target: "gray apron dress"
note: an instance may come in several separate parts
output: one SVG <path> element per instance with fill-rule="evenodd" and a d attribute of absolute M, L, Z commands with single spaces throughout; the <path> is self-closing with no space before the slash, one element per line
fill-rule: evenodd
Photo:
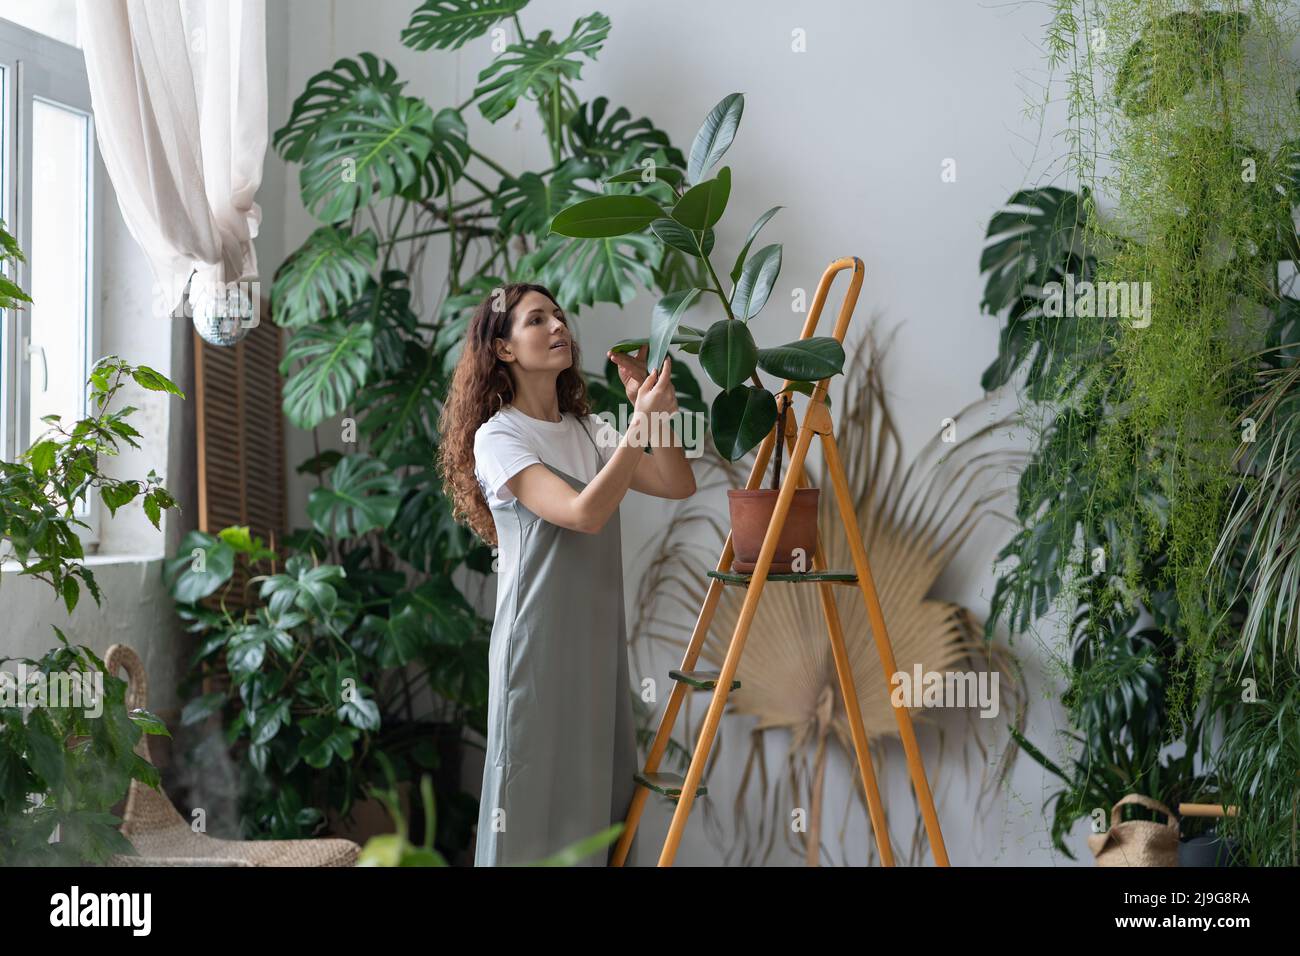
<path fill-rule="evenodd" d="M 616 510 L 599 534 L 581 533 L 546 522 L 516 499 L 492 509 L 499 545 L 496 614 L 490 640 L 488 734 L 474 866 L 499 866 L 537 861 L 625 820 L 635 790 L 634 774 L 639 771 L 625 629 L 620 520 Z M 614 844 L 577 862 L 583 866 L 607 866 Z M 580 491 L 588 484 L 549 464 L 542 463 Z M 625 863 L 634 865 L 638 834 Z M 588 430 L 599 466 L 603 461 Z"/>

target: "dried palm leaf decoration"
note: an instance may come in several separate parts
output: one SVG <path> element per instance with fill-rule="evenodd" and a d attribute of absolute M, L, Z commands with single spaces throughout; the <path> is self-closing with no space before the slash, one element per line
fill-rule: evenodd
<path fill-rule="evenodd" d="M 984 642 L 981 624 L 968 609 L 928 594 L 972 532 L 1013 484 L 1004 477 L 1024 456 L 995 447 L 1010 419 L 985 425 L 957 444 L 944 444 L 941 431 L 907 464 L 880 372 L 886 349 L 869 329 L 860 345 L 846 350 L 852 359 L 844 382 L 844 409 L 832 408 L 839 446 L 898 667 L 908 675 L 918 662 L 924 671 L 996 671 L 999 675 L 999 719 L 979 720 L 977 707 L 964 710 L 969 729 L 961 751 L 969 776 L 971 745 L 982 755 L 981 782 L 973 813 L 1005 779 L 1015 752 L 1004 727 L 1023 724 L 1025 700 L 1019 666 L 1007 649 Z M 735 831 L 728 840 L 708 800 L 699 801 L 710 841 L 740 865 L 762 865 L 770 856 L 778 830 L 810 866 L 820 862 L 828 750 L 837 741 L 848 763 L 859 810 L 866 816 L 866 806 L 821 607 L 813 585 L 767 583 L 736 675 L 743 685 L 729 694 L 727 714 L 757 717 L 734 806 Z M 728 529 L 713 507 L 684 503 L 656 541 L 637 601 L 644 614 L 633 630 L 632 641 L 663 641 L 683 653 L 711 580 L 703 572 L 714 567 Z M 837 586 L 834 590 L 881 795 L 889 794 L 886 743 L 897 736 L 897 723 L 859 589 Z M 819 479 L 819 534 L 830 569 L 854 567 L 824 464 Z M 744 589 L 725 587 L 697 666 L 720 668 L 742 607 Z M 942 760 L 946 734 L 941 710 L 912 707 L 916 727 L 935 726 L 939 747 L 921 737 L 929 782 L 938 796 L 935 768 Z M 716 472 L 717 480 L 699 482 L 700 490 L 743 486 L 753 458 L 731 465 L 720 458 L 697 466 L 697 473 Z M 782 774 L 770 785 L 764 757 L 766 734 L 781 730 L 789 740 Z M 697 738 L 689 694 L 679 722 L 687 746 L 674 741 L 669 753 L 681 769 Z M 921 817 L 913 794 L 911 847 L 904 858 L 918 864 L 928 851 Z M 725 718 L 710 753 L 706 781 L 725 747 Z M 746 811 L 750 787 L 756 785 L 763 812 L 752 825 Z M 807 808 L 807 831 L 795 831 L 790 822 L 792 808 Z M 985 737 L 999 739 L 1005 747 L 994 768 Z M 841 856 L 853 797 L 848 795 L 839 836 Z M 978 402 L 954 418 L 960 436 Z M 892 769 L 906 775 L 897 747 Z M 811 454 L 805 470 L 815 475 Z"/>

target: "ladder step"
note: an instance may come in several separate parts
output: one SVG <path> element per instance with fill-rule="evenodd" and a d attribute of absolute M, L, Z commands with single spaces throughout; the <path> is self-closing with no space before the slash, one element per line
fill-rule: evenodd
<path fill-rule="evenodd" d="M 716 688 L 721 675 L 719 671 L 694 671 L 684 672 L 676 669 L 670 671 L 670 678 L 701 690 L 712 690 Z M 730 689 L 734 690 L 741 687 L 741 681 L 733 678 Z"/>
<path fill-rule="evenodd" d="M 677 774 L 665 772 L 656 772 L 650 773 L 638 772 L 633 775 L 636 783 L 670 798 L 675 800 L 681 796 L 685 782 L 684 777 Z M 703 783 L 697 787 L 696 796 L 707 795 L 707 788 Z"/>
<path fill-rule="evenodd" d="M 765 580 L 770 581 L 808 583 L 822 582 L 851 583 L 856 584 L 858 580 L 855 570 L 825 570 L 796 573 L 770 573 Z M 747 586 L 753 577 L 752 573 L 709 571 L 707 576 L 719 579 L 728 584 Z"/>

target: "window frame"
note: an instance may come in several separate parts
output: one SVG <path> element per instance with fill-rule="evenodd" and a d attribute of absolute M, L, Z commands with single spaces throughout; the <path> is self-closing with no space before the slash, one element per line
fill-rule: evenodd
<path fill-rule="evenodd" d="M 31 289 L 31 257 L 34 160 L 32 144 L 34 103 L 37 99 L 86 116 L 88 133 L 86 322 L 83 382 L 102 353 L 102 203 L 109 194 L 107 173 L 99 152 L 84 55 L 79 48 L 0 18 L 0 68 L 4 72 L 0 141 L 3 153 L 0 181 L 0 216 L 28 258 L 11 277 L 26 291 Z M 32 336 L 29 310 L 0 312 L 0 458 L 13 462 L 39 435 L 30 435 L 30 393 L 33 363 L 26 347 Z M 76 516 L 90 527 L 76 529 L 88 554 L 98 550 L 103 505 L 92 493 Z M 81 415 L 88 413 L 84 391 Z"/>

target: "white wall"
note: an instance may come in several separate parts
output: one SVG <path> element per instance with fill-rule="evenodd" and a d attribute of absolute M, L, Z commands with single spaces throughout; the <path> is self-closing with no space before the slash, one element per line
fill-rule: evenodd
<path fill-rule="evenodd" d="M 784 266 L 770 305 L 754 326 L 761 343 L 796 338 L 803 318 L 788 311 L 794 287 L 812 292 L 826 264 L 841 256 L 861 256 L 868 271 L 854 326 L 877 314 L 887 329 L 901 323 L 889 364 L 890 399 L 907 448 L 913 451 L 940 428 L 940 422 L 980 396 L 979 375 L 996 354 L 997 321 L 978 312 L 983 285 L 977 265 L 989 217 L 1017 187 L 1044 184 L 1043 172 L 1065 147 L 1052 139 L 1061 115 L 1050 111 L 1043 128 L 1022 113 L 1046 75 L 1041 49 L 1043 7 L 930 0 L 796 4 L 765 0 L 641 3 L 550 0 L 525 7 L 520 16 L 528 34 L 547 27 L 564 37 L 576 18 L 598 9 L 612 19 L 612 30 L 598 61 L 584 65 L 579 94 L 586 101 L 601 95 L 666 129 L 684 151 L 711 105 L 734 90 L 747 97 L 741 130 L 725 161 L 733 170 L 733 195 L 719 232 L 716 262 L 730 263 L 754 218 L 771 205 L 784 205 L 762 238 L 784 243 Z M 385 57 L 435 109 L 464 101 L 492 54 L 484 37 L 455 53 L 410 51 L 398 42 L 414 0 L 344 3 L 289 0 L 287 105 L 315 72 L 363 50 Z M 1069 863 L 1052 852 L 1040 809 L 1050 778 L 1022 757 L 1009 786 L 977 820 L 957 744 L 958 723 L 950 727 L 945 761 L 935 774 L 937 738 L 926 732 L 921 743 L 940 796 L 939 814 L 954 865 Z M 474 145 L 516 172 L 550 165 L 535 109 L 525 106 L 494 127 L 467 111 Z M 1004 533 L 994 530 L 973 541 L 936 593 L 985 614 L 992 589 L 991 558 Z M 626 308 L 583 312 L 577 327 L 590 369 L 613 341 L 646 333 L 653 301 L 647 294 Z M 671 504 L 633 494 L 622 504 L 627 606 L 634 615 L 641 543 L 662 526 Z M 1044 686 L 1032 640 L 1017 643 L 1031 678 L 1030 738 L 1045 744 L 1063 719 Z M 710 776 L 711 800 L 727 828 L 748 723 L 729 717 L 733 747 Z M 835 749 L 828 781 L 826 841 L 833 846 L 853 766 Z M 901 748 L 890 752 L 894 840 L 906 847 L 912 833 Z M 314 226 L 297 199 L 295 168 L 284 193 L 286 241 L 294 248 Z M 705 839 L 698 804 L 677 863 L 716 864 L 721 856 Z M 853 810 L 847 832 L 848 863 L 864 863 L 870 837 L 863 813 Z M 663 805 L 654 800 L 642 832 L 646 843 L 661 841 L 668 821 Z M 662 687 L 676 658 L 634 661 L 634 670 L 656 675 Z M 312 453 L 309 439 L 299 435 L 288 452 L 291 467 Z M 427 314 L 437 302 L 436 272 L 430 271 L 421 306 Z M 307 484 L 298 484 L 290 498 L 301 523 Z M 777 768 L 786 744 L 774 736 L 767 759 Z M 942 163 L 956 160 L 956 182 L 941 182 Z M 791 52 L 794 30 L 804 30 L 806 53 Z M 1082 860 L 1089 859 L 1079 824 L 1073 842 Z M 843 278 L 829 301 L 837 307 Z M 429 260 L 446 261 L 437 245 Z M 799 863 L 778 853 L 774 863 Z"/>

